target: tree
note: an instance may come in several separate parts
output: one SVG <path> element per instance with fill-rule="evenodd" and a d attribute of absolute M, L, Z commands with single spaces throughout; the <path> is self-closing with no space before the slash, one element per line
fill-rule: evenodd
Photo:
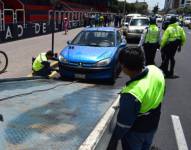
<path fill-rule="evenodd" d="M 157 4 L 153 9 L 152 12 L 155 14 L 157 14 L 159 10 L 159 8 Z"/>
<path fill-rule="evenodd" d="M 177 14 L 183 14 L 184 12 L 184 8 L 179 8 L 176 10 Z"/>

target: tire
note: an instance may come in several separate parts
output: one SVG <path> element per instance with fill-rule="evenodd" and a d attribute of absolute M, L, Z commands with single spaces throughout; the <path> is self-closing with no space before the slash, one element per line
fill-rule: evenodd
<path fill-rule="evenodd" d="M 4 72 L 5 72 L 6 68 L 7 70 L 8 62 L 8 58 L 5 52 L 1 51 L 0 52 L 0 74 Z"/>
<path fill-rule="evenodd" d="M 109 78 L 109 83 L 113 85 L 115 82 L 115 81 L 119 75 L 121 71 L 121 67 L 119 62 L 118 60 L 115 66 L 114 66 L 112 78 L 110 80 Z"/>

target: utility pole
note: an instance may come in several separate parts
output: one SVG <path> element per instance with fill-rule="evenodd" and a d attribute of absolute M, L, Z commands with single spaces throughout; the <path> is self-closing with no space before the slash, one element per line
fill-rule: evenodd
<path fill-rule="evenodd" d="M 51 30 L 52 34 L 52 48 L 51 49 L 54 55 L 54 39 L 55 25 L 55 11 L 56 5 L 57 5 L 59 0 L 51 0 L 50 2 L 52 3 L 53 7 L 53 9 L 51 19 L 51 28 L 52 32 Z"/>
<path fill-rule="evenodd" d="M 126 0 L 124 0 L 124 3 L 123 14 L 125 18 L 126 6 Z"/>

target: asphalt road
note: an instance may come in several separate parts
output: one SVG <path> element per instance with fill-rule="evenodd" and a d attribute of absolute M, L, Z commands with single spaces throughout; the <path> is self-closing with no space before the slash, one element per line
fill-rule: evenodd
<path fill-rule="evenodd" d="M 190 79 L 191 69 L 190 65 L 191 65 L 190 61 L 191 55 L 190 51 L 191 43 L 190 44 L 191 32 L 187 29 L 185 29 L 185 30 L 187 34 L 187 41 L 185 46 L 183 47 L 181 52 L 176 54 L 176 60 L 175 73 L 180 77 L 176 79 L 166 79 L 166 84 L 167 86 L 166 93 L 162 109 L 162 113 L 161 120 L 158 131 L 155 137 L 154 143 L 162 150 L 181 150 L 180 148 L 178 149 L 178 145 L 179 141 L 184 141 L 183 137 L 182 139 L 180 132 L 176 137 L 180 140 L 176 140 L 175 135 L 175 131 L 173 127 L 172 119 L 171 115 L 175 115 L 179 117 L 182 127 L 187 145 L 189 150 L 191 149 L 191 114 L 190 110 L 191 106 L 191 100 L 190 102 L 191 92 L 190 94 L 191 88 L 191 83 Z M 182 145 L 184 145 L 183 142 Z"/>
<path fill-rule="evenodd" d="M 187 36 L 187 41 L 181 52 L 176 54 L 175 74 L 179 76 L 179 78 L 173 79 L 166 79 L 166 93 L 162 107 L 162 111 L 160 123 L 156 134 L 154 138 L 153 145 L 162 150 L 191 150 L 191 110 L 190 112 L 191 104 L 190 98 L 191 96 L 191 80 L 190 82 L 191 69 L 190 65 L 191 55 L 190 49 L 191 45 L 190 41 L 191 35 L 191 30 L 185 29 Z M 122 73 L 118 79 L 114 86 L 118 88 L 124 85 L 129 78 Z M 157 66 L 160 66 L 161 61 L 160 56 L 160 52 L 157 52 L 155 61 Z M 172 124 L 174 120 L 174 125 Z"/>

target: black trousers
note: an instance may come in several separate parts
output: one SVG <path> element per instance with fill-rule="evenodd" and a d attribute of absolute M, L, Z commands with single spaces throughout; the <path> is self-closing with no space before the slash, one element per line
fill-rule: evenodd
<path fill-rule="evenodd" d="M 155 59 L 156 51 L 159 46 L 158 42 L 157 44 L 144 44 L 143 48 L 144 48 L 145 57 L 146 61 L 146 65 L 151 65 L 155 64 L 154 59 Z"/>
<path fill-rule="evenodd" d="M 165 47 L 164 52 L 165 57 L 164 58 L 164 64 L 163 68 L 162 68 L 164 72 L 166 75 L 170 75 L 170 76 L 174 75 L 175 60 L 175 56 L 176 52 L 180 45 L 180 40 L 175 40 L 177 41 L 171 42 Z M 170 66 L 170 71 L 169 69 Z"/>
<path fill-rule="evenodd" d="M 40 76 L 48 77 L 48 75 L 50 75 L 52 71 L 51 66 L 50 68 L 50 63 L 46 63 L 42 69 L 36 72 L 35 73 L 34 71 L 35 75 Z"/>

